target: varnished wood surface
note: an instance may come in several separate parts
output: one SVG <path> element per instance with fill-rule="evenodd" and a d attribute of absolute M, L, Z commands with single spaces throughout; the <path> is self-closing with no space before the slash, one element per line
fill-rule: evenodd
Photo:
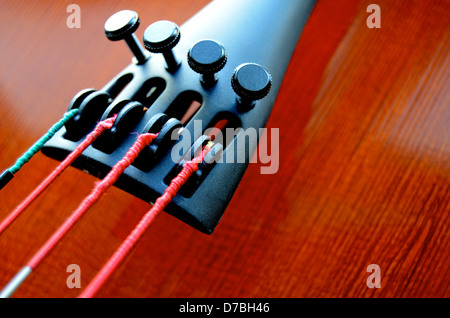
<path fill-rule="evenodd" d="M 450 7 L 447 1 L 398 1 L 320 0 L 313 12 L 296 49 L 268 125 L 280 129 L 280 169 L 276 175 L 261 175 L 257 164 L 251 165 L 213 236 L 203 235 L 167 214 L 161 215 L 130 256 L 99 293 L 99 297 L 449 297 L 450 125 L 450 54 Z M 78 91 L 87 87 L 99 88 L 129 63 L 130 55 L 124 43 L 110 43 L 103 34 L 103 24 L 111 14 L 123 8 L 139 12 L 142 23 L 136 35 L 141 38 L 145 27 L 156 20 L 167 19 L 181 24 L 206 4 L 207 0 L 171 1 L 78 1 L 82 14 L 81 29 L 68 29 L 66 8 L 70 1 L 22 1 L 2 1 L 0 15 L 0 170 L 9 166 L 64 113 L 71 98 Z M 69 234 L 37 270 L 15 293 L 14 297 L 76 297 L 80 290 L 66 288 L 66 266 L 76 263 L 81 267 L 82 288 L 89 282 L 151 205 L 113 187 Z M 71 168 L 0 237 L 0 287 L 7 282 L 89 192 L 95 178 Z M 38 153 L 0 193 L 0 218 L 6 216 L 58 163 Z M 368 29 L 366 8 L 372 2 L 381 6 L 381 29 Z M 381 289 L 369 289 L 366 285 L 368 264 L 378 264 L 381 268 Z"/>

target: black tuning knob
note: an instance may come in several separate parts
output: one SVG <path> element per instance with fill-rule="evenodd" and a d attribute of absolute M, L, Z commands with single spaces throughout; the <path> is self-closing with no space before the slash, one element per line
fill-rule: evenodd
<path fill-rule="evenodd" d="M 189 66 L 196 72 L 201 74 L 201 82 L 204 86 L 209 87 L 213 85 L 217 82 L 217 77 L 215 73 L 219 71 L 225 66 L 227 59 L 224 46 L 216 41 L 210 40 L 201 40 L 193 45 L 188 52 L 187 58 Z"/>
<path fill-rule="evenodd" d="M 152 24 L 145 30 L 143 38 L 144 45 L 149 52 L 156 53 L 162 53 L 166 61 L 167 68 L 171 73 L 179 68 L 180 62 L 176 58 L 173 53 L 172 48 L 176 46 L 180 39 L 180 31 L 178 26 L 174 23 L 170 21 L 162 20 L 163 21 L 158 21 Z"/>
<path fill-rule="evenodd" d="M 112 41 L 118 41 L 123 39 L 127 44 L 135 56 L 136 60 L 138 64 L 143 64 L 147 60 L 147 56 L 143 48 L 136 37 L 134 33 L 139 27 L 140 21 L 137 13 L 133 11 L 129 10 L 123 10 L 116 13 L 109 18 L 106 22 L 104 27 L 107 38 Z"/>
<path fill-rule="evenodd" d="M 231 80 L 232 89 L 236 92 L 238 103 L 242 109 L 249 109 L 253 107 L 255 102 L 254 101 L 264 98 L 269 92 L 271 88 L 272 80 L 271 75 L 260 65 L 253 63 L 243 63 L 234 70 Z"/>

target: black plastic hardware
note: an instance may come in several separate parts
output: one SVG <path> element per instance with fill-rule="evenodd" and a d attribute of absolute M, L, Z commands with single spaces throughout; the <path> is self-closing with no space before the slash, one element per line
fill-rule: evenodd
<path fill-rule="evenodd" d="M 117 103 L 111 110 L 108 108 L 103 115 L 101 121 L 116 114 L 117 116 L 112 127 L 104 132 L 94 141 L 93 146 L 94 147 L 106 153 L 112 153 L 121 143 L 138 123 L 142 118 L 145 112 L 143 105 L 141 103 L 134 101 L 130 101 L 124 100 L 124 101 Z"/>
<path fill-rule="evenodd" d="M 173 138 L 173 133 L 177 134 L 182 126 L 181 122 L 178 120 L 173 118 L 169 118 L 164 124 L 158 134 L 157 138 L 148 146 L 142 151 L 133 164 L 133 166 L 139 167 L 138 168 L 143 171 L 149 171 L 166 152 L 170 150 L 170 146 L 176 141 L 176 138 Z M 142 133 L 146 132 L 145 128 Z"/>
<path fill-rule="evenodd" d="M 242 110 L 248 110 L 255 106 L 255 101 L 264 98 L 269 92 L 271 87 L 272 81 L 271 75 L 260 65 L 253 63 L 246 63 L 237 67 L 233 73 L 231 80 L 232 89 L 237 93 L 237 100 L 239 105 Z"/>
<path fill-rule="evenodd" d="M 205 146 L 211 147 L 200 164 L 198 169 L 181 188 L 179 194 L 188 198 L 193 195 L 193 194 L 205 178 L 222 155 L 223 151 L 223 146 L 210 141 L 208 136 L 203 135 L 195 142 L 185 156 L 172 170 L 163 181 L 169 186 L 171 180 L 183 169 L 183 165 L 188 161 L 198 156 Z"/>
<path fill-rule="evenodd" d="M 136 12 L 129 10 L 123 10 L 116 13 L 109 18 L 106 22 L 104 27 L 106 36 L 109 40 L 114 41 L 125 40 L 125 41 L 135 56 L 137 63 L 140 64 L 145 63 L 147 56 L 144 50 L 134 34 L 134 32 L 138 29 L 140 22 L 138 15 Z"/>
<path fill-rule="evenodd" d="M 107 93 L 99 91 L 89 93 L 86 97 L 83 93 L 78 99 L 73 100 L 73 102 L 68 109 L 70 110 L 78 108 L 78 113 L 73 118 L 66 122 L 65 126 L 66 130 L 65 138 L 74 141 L 78 141 L 93 128 L 109 105 L 111 101 L 110 97 Z"/>
<path fill-rule="evenodd" d="M 227 59 L 224 46 L 217 41 L 209 40 L 201 40 L 193 45 L 188 52 L 187 60 L 190 67 L 196 72 L 201 74 L 201 82 L 206 87 L 212 87 L 217 81 L 216 73 L 221 70 L 225 66 Z"/>
<path fill-rule="evenodd" d="M 148 202 L 154 202 L 164 191 L 185 157 L 197 140 L 202 139 L 206 129 L 221 119 L 228 119 L 231 127 L 240 128 L 244 130 L 264 128 L 269 117 L 292 53 L 303 27 L 314 4 L 314 0 L 291 0 L 273 1 L 251 0 L 215 0 L 179 28 L 184 35 L 170 52 L 179 57 L 181 63 L 175 72 L 168 72 L 165 58 L 158 54 L 140 64 L 132 63 L 97 92 L 91 92 L 79 103 L 74 103 L 74 107 L 89 113 L 93 104 L 99 106 L 92 108 L 93 119 L 85 121 L 92 127 L 87 129 L 72 129 L 80 135 L 86 134 L 102 116 L 109 116 L 130 102 L 138 101 L 148 108 L 134 127 L 128 126 L 119 145 L 110 153 L 89 146 L 72 165 L 102 179 L 124 155 L 136 140 L 137 134 L 147 132 L 158 133 L 158 137 L 118 179 L 114 185 Z M 229 142 L 221 145 L 216 137 L 213 149 L 222 151 L 221 161 L 215 163 L 213 153 L 207 154 L 198 171 L 166 208 L 165 211 L 203 232 L 211 234 L 220 220 L 238 185 L 257 146 L 257 141 L 246 142 L 245 134 L 240 133 Z M 227 61 L 220 73 L 220 79 L 211 87 L 205 87 L 199 80 L 199 75 L 192 70 L 187 61 L 188 52 L 194 44 L 209 38 L 223 45 L 227 53 Z M 71 124 L 61 130 L 44 146 L 43 153 L 61 161 L 80 143 L 81 139 L 70 139 Z M 171 109 L 167 112 L 170 105 L 181 105 L 176 98 L 194 95 L 199 97 L 202 105 L 183 126 L 173 118 L 178 113 Z M 240 77 L 248 72 L 258 80 L 256 89 L 248 82 Z M 257 64 L 268 71 L 261 73 L 240 65 L 249 63 Z M 245 161 L 236 161 L 238 154 L 232 150 L 243 144 Z M 235 86 L 241 95 L 238 102 L 230 81 L 234 75 Z M 266 93 L 265 97 L 257 101 L 254 109 L 249 111 L 247 102 L 260 98 Z M 189 140 L 187 149 L 178 147 Z M 93 103 L 100 96 L 104 96 L 102 102 Z M 267 83 L 269 72 L 272 79 L 271 86 Z M 72 125 L 84 123 L 84 118 L 80 119 Z M 151 83 L 156 83 L 154 95 Z M 229 157 L 235 161 L 228 162 Z"/>
<path fill-rule="evenodd" d="M 174 23 L 170 21 L 163 20 L 154 23 L 149 26 L 145 31 L 143 37 L 143 43 L 147 50 L 153 53 L 162 53 L 165 59 L 167 65 L 167 69 L 172 72 L 178 69 L 180 62 L 176 58 L 172 50 L 178 43 L 180 39 L 180 31 L 178 26 Z"/>

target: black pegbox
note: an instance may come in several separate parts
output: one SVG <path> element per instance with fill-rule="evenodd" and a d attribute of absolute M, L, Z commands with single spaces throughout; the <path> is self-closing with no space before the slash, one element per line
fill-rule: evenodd
<path fill-rule="evenodd" d="M 85 89 L 75 96 L 70 105 L 69 109 L 79 109 L 79 113 L 46 144 L 42 152 L 60 161 L 74 149 L 101 119 L 117 115 L 113 128 L 105 133 L 74 162 L 74 166 L 102 179 L 135 142 L 138 134 L 147 132 L 158 133 L 156 140 L 141 152 L 137 160 L 124 171 L 114 185 L 148 202 L 153 202 L 163 193 L 170 181 L 180 170 L 183 163 L 203 145 L 208 144 L 212 150 L 201 164 L 198 172 L 190 179 L 167 207 L 165 211 L 205 233 L 211 234 L 221 218 L 239 183 L 257 146 L 260 129 L 265 127 L 292 53 L 314 1 L 285 0 L 281 1 L 242 0 L 216 0 L 180 27 L 169 21 L 148 22 L 149 26 L 144 33 L 145 50 L 133 34 L 141 22 L 136 12 L 125 10 L 115 14 L 105 23 L 105 34 L 110 41 L 125 40 L 134 55 L 132 62 L 100 90 Z M 206 132 L 224 122 L 220 129 L 231 126 L 238 133 L 226 143 Z M 257 131 L 257 139 L 248 142 L 245 132 L 250 129 Z M 244 154 L 235 152 L 243 144 Z M 244 160 L 237 160 L 239 156 L 245 156 Z"/>

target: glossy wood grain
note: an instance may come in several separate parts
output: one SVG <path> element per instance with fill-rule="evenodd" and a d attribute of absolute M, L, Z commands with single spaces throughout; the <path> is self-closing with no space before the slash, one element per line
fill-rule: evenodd
<path fill-rule="evenodd" d="M 296 49 L 268 124 L 269 128 L 280 128 L 280 169 L 275 175 L 261 175 L 258 163 L 251 165 L 214 234 L 209 237 L 166 214 L 161 215 L 136 248 L 99 293 L 99 297 L 449 297 L 450 124 L 450 7 L 447 1 L 399 1 L 321 0 L 315 7 Z M 130 54 L 124 43 L 110 43 L 103 34 L 103 24 L 112 13 L 122 9 L 138 11 L 143 24 L 136 34 L 141 39 L 145 27 L 156 20 L 167 19 L 181 24 L 206 4 L 207 0 L 171 1 L 77 1 L 82 11 L 82 29 L 68 29 L 66 8 L 70 1 L 23 1 L 3 1 L 0 19 L 0 170 L 9 166 L 64 113 L 72 96 L 85 87 L 99 88 L 130 62 Z M 39 268 L 15 293 L 15 297 L 76 297 L 80 290 L 66 288 L 66 267 L 70 264 L 80 264 L 84 288 L 151 205 L 113 187 L 69 234 Z M 89 192 L 95 178 L 71 168 L 0 237 L 0 287 L 7 282 Z M 38 153 L 0 193 L 0 218 L 6 216 L 58 163 Z M 381 8 L 381 30 L 366 27 L 367 5 L 377 2 Z M 366 284 L 368 264 L 378 264 L 381 268 L 381 289 L 369 289 Z"/>

